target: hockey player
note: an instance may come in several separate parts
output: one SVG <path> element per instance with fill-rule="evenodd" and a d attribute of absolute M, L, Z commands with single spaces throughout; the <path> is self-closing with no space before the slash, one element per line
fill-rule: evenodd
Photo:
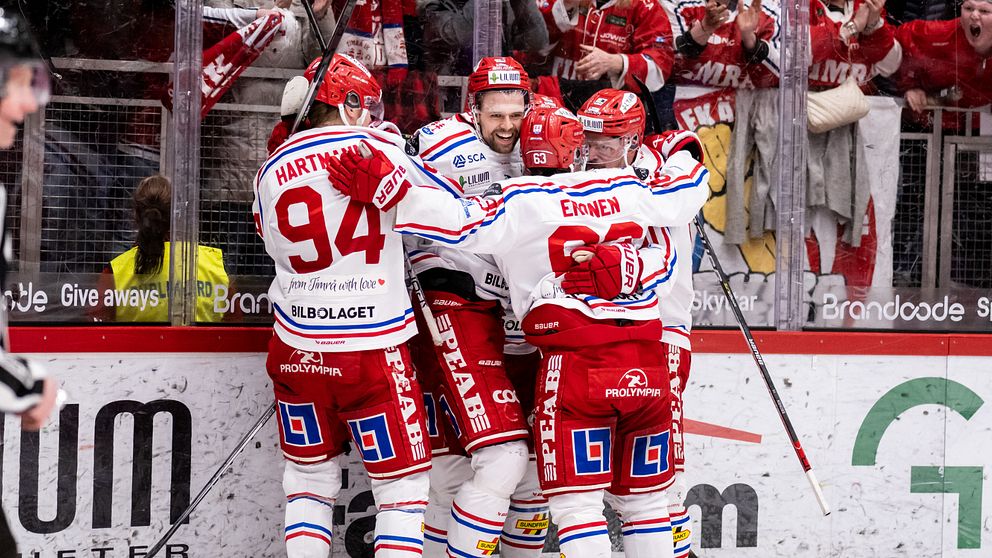
<path fill-rule="evenodd" d="M 761 88 L 776 87 L 778 83 L 780 8 L 777 0 L 744 0 L 740 2 L 724 0 L 707 0 L 703 5 L 697 0 L 677 0 L 666 5 L 675 38 L 675 73 L 686 83 L 721 88 L 756 87 Z"/>
<path fill-rule="evenodd" d="M 656 284 L 668 281 L 669 273 L 640 290 L 614 299 L 567 295 L 562 289 L 562 274 L 572 266 L 572 252 L 582 246 L 626 239 L 641 242 L 649 226 L 688 222 L 708 196 L 707 170 L 686 152 L 673 153 L 661 170 L 649 176 L 625 168 L 566 174 L 549 178 L 521 178 L 504 181 L 491 188 L 493 197 L 456 199 L 440 188 L 396 186 L 400 173 L 384 154 L 372 150 L 370 159 L 351 155 L 329 162 L 329 177 L 336 187 L 358 199 L 383 207 L 397 206 L 394 229 L 478 252 L 493 253 L 505 273 L 515 314 L 523 316 L 528 341 L 542 348 L 542 370 L 537 385 L 537 415 L 534 426 L 541 486 L 558 526 L 562 554 L 572 557 L 607 557 L 611 555 L 606 521 L 602 514 L 603 489 L 616 485 L 627 491 L 616 500 L 629 525 L 624 552 L 634 558 L 660 555 L 658 549 L 673 548 L 663 489 L 671 482 L 669 379 L 658 341 L 663 329 L 657 318 Z M 571 142 L 543 150 L 533 163 L 567 169 L 582 141 L 581 124 L 563 108 L 551 113 L 537 110 L 525 120 L 523 137 L 571 138 Z M 631 287 L 641 279 L 636 259 L 628 259 L 626 285 Z"/>
<path fill-rule="evenodd" d="M 270 341 L 267 370 L 274 387 L 279 414 L 280 443 L 286 459 L 283 486 L 287 497 L 285 536 L 288 557 L 326 557 L 330 551 L 334 502 L 342 483 L 338 457 L 350 437 L 360 454 L 369 475 L 377 509 L 374 546 L 376 557 L 408 557 L 422 554 L 422 516 L 427 501 L 429 460 L 422 400 L 405 343 L 416 331 L 410 299 L 405 288 L 402 240 L 374 208 L 348 200 L 328 184 L 323 165 L 365 141 L 388 153 L 410 177 L 420 176 L 418 166 L 404 155 L 399 138 L 367 128 L 380 102 L 381 89 L 366 69 L 355 60 L 337 53 L 331 62 L 308 116 L 313 128 L 293 135 L 270 155 L 256 175 L 253 211 L 257 229 L 277 270 L 269 293 L 275 313 L 274 335 Z"/>
<path fill-rule="evenodd" d="M 0 7 L 0 149 L 8 149 L 13 146 L 18 127 L 27 115 L 34 113 L 47 102 L 49 95 L 49 74 L 26 23 L 16 10 Z M 6 307 L 1 308 L 0 331 L 0 412 L 19 414 L 23 430 L 37 431 L 47 423 L 56 404 L 57 382 L 38 364 L 10 354 L 6 345 Z M 4 515 L 0 511 L 0 558 L 14 558 L 19 555 L 12 535 Z M 0 184 L 0 247 L 9 246 L 4 220 L 6 205 L 6 189 Z M 4 284 L 9 250 L 0 249 L 0 285 Z"/>
<path fill-rule="evenodd" d="M 675 278 L 667 296 L 659 296 L 659 312 L 664 329 L 661 339 L 667 359 L 666 365 L 670 379 L 672 423 L 671 440 L 673 451 L 675 480 L 669 492 L 669 512 L 674 538 L 676 558 L 688 556 L 691 549 L 690 520 L 684 504 L 684 453 L 682 419 L 682 394 L 688 380 L 691 358 L 691 307 L 694 294 L 692 283 L 692 263 L 693 243 L 690 228 L 687 223 L 665 229 L 653 227 L 649 232 L 650 241 L 657 245 L 674 244 L 681 269 Z M 578 116 L 586 132 L 590 167 L 621 168 L 629 164 L 650 171 L 663 168 L 665 155 L 685 150 L 701 162 L 704 154 L 693 133 L 681 131 L 657 136 L 651 147 L 642 143 L 646 115 L 643 106 L 631 92 L 604 90 L 590 98 L 579 111 Z"/>
<path fill-rule="evenodd" d="M 414 270 L 419 276 L 434 317 L 455 346 L 436 349 L 424 332 L 411 345 L 431 420 L 433 463 L 429 503 L 425 518 L 425 556 L 434 558 L 453 553 L 459 556 L 489 556 L 500 538 L 503 543 L 501 554 L 509 558 L 540 555 L 547 530 L 547 507 L 537 484 L 536 467 L 528 462 L 526 414 L 531 408 L 521 406 L 521 400 L 529 404 L 539 360 L 535 348 L 526 343 L 510 308 L 506 282 L 492 256 L 454 250 L 424 239 L 410 252 Z M 523 174 L 523 166 L 517 146 L 521 121 L 531 105 L 528 76 L 518 62 L 508 57 L 483 57 L 468 79 L 468 111 L 421 128 L 407 144 L 409 154 L 418 155 L 441 174 L 459 183 L 465 196 L 480 195 L 497 181 Z M 450 354 L 456 347 L 465 362 L 452 362 Z"/>

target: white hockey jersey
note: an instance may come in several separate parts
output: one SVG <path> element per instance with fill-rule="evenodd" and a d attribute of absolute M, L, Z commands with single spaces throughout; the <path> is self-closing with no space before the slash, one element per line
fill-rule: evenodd
<path fill-rule="evenodd" d="M 480 139 L 475 128 L 472 113 L 466 112 L 422 127 L 408 144 L 408 154 L 418 154 L 425 163 L 441 175 L 458 182 L 466 196 L 481 196 L 494 182 L 521 176 L 524 171 L 523 162 L 518 150 L 505 154 L 497 153 Z M 491 255 L 474 253 L 453 249 L 426 239 L 418 239 L 408 245 L 413 268 L 416 273 L 439 267 L 469 273 L 474 281 L 477 296 L 485 300 L 499 300 L 507 314 L 504 321 L 506 340 L 504 348 L 506 353 L 519 354 L 532 352 L 535 348 L 526 344 L 518 319 L 511 315 L 508 285 L 498 264 Z"/>
<path fill-rule="evenodd" d="M 407 178 L 414 184 L 437 179 L 421 170 L 419 162 L 407 156 L 396 143 L 401 141 L 397 136 L 367 128 L 334 126 L 303 131 L 290 138 L 265 161 L 255 178 L 253 211 L 257 230 L 275 264 L 276 274 L 268 293 L 274 308 L 275 332 L 286 344 L 303 350 L 337 352 L 375 349 L 400 344 L 415 334 L 416 324 L 405 282 L 403 238 L 391 230 L 392 219 L 374 207 L 353 202 L 330 185 L 324 162 L 348 149 L 357 149 L 358 142 L 364 139 L 389 155 L 392 161 L 407 167 Z M 447 182 L 430 182 L 436 187 L 451 187 Z"/>
<path fill-rule="evenodd" d="M 675 264 L 678 270 L 671 285 L 665 287 L 671 291 L 664 296 L 659 291 L 659 312 L 664 328 L 662 341 L 691 351 L 690 337 L 692 324 L 691 308 L 694 296 L 692 275 L 693 253 L 693 239 L 691 219 L 685 224 L 663 228 L 652 228 L 649 232 L 649 241 L 660 246 L 674 245 L 679 258 Z M 642 144 L 633 166 L 647 169 L 652 172 L 663 167 L 662 160 L 658 152 Z"/>
<path fill-rule="evenodd" d="M 559 175 L 551 178 L 525 177 L 500 182 L 501 192 L 492 197 L 457 199 L 435 188 L 412 188 L 397 208 L 395 229 L 406 234 L 414 234 L 465 250 L 493 254 L 499 258 L 507 276 L 513 309 L 517 316 L 524 316 L 536 305 L 553 304 L 578 310 L 596 319 L 614 319 L 649 320 L 658 318 L 657 295 L 652 285 L 638 293 L 607 300 L 588 295 L 572 296 L 560 289 L 561 276 L 572 264 L 571 252 L 581 246 L 626 239 L 643 240 L 649 227 L 684 223 L 693 217 L 708 197 L 708 171 L 686 153 L 679 153 L 669 159 L 660 171 L 640 178 L 632 169 L 605 169 Z M 658 279 L 662 283 L 669 275 L 660 275 Z"/>

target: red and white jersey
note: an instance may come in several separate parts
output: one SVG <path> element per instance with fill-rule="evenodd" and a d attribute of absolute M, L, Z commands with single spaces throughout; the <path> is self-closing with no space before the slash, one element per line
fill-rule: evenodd
<path fill-rule="evenodd" d="M 416 333 L 415 319 L 406 286 L 402 237 L 391 230 L 391 220 L 373 206 L 353 202 L 331 186 L 324 169 L 325 161 L 357 146 L 364 139 L 389 155 L 394 162 L 406 166 L 411 183 L 430 180 L 397 144 L 398 136 L 360 127 L 331 126 L 313 129 L 293 135 L 265 161 L 255 177 L 253 211 L 257 230 L 275 264 L 276 276 L 268 292 L 274 311 L 274 331 L 286 344 L 303 350 L 331 352 L 366 350 L 398 345 Z"/>
<path fill-rule="evenodd" d="M 579 246 L 628 239 L 641 244 L 649 227 L 686 223 L 698 212 L 708 196 L 708 173 L 705 167 L 683 151 L 670 158 L 660 172 L 650 175 L 645 171 L 641 178 L 632 168 L 595 170 L 549 177 L 524 177 L 500 182 L 501 193 L 491 197 L 457 199 L 437 188 L 412 188 L 397 208 L 395 229 L 406 234 L 414 234 L 466 250 L 493 254 L 499 258 L 507 279 L 514 313 L 522 318 L 536 305 L 553 304 L 578 310 L 595 319 L 614 319 L 649 320 L 658 318 L 657 297 L 652 289 L 608 300 L 586 295 L 574 296 L 566 294 L 560 286 L 561 276 L 572 264 L 571 252 Z"/>
<path fill-rule="evenodd" d="M 548 28 L 553 57 L 551 75 L 569 79 L 577 79 L 575 64 L 585 55 L 580 46 L 596 46 L 609 54 L 623 54 L 623 71 L 614 81 L 613 86 L 637 90 L 636 77 L 653 91 L 662 87 L 671 74 L 674 55 L 674 45 L 665 10 L 658 0 L 609 0 L 601 5 L 581 6 L 570 16 L 564 5 L 564 0 L 551 0 L 538 3 Z"/>
<path fill-rule="evenodd" d="M 747 62 L 736 20 L 738 10 L 729 11 L 729 19 L 718 27 L 710 37 L 702 53 L 698 57 L 690 58 L 677 54 L 673 73 L 681 78 L 681 82 L 719 88 L 765 88 L 778 86 L 780 53 L 779 49 L 781 27 L 780 4 L 766 1 L 761 4 L 762 11 L 756 34 L 758 40 L 767 42 L 769 49 L 768 55 L 761 63 L 753 64 Z M 702 21 L 705 16 L 705 2 L 701 0 L 670 0 L 665 4 L 674 36 L 681 36 L 690 29 L 695 21 Z M 744 6 L 750 6 L 750 0 L 740 0 Z"/>
<path fill-rule="evenodd" d="M 641 256 L 644 263 L 644 271 L 642 275 L 642 285 L 649 289 L 655 282 L 654 275 L 664 272 L 668 258 L 666 251 L 673 248 L 676 256 L 671 265 L 676 270 L 670 281 L 655 287 L 659 302 L 659 313 L 664 329 L 662 341 L 691 351 L 690 337 L 692 324 L 691 309 L 694 297 L 692 270 L 693 260 L 693 241 L 691 219 L 685 223 L 664 228 L 656 227 L 649 230 L 648 240 L 651 245 L 650 249 L 641 249 Z M 660 154 L 647 146 L 642 145 L 633 166 L 647 169 L 653 173 L 664 166 Z"/>
<path fill-rule="evenodd" d="M 902 59 L 902 48 L 895 38 L 895 27 L 886 21 L 886 13 L 882 11 L 880 27 L 870 32 L 864 32 L 847 44 L 841 39 L 841 27 L 853 17 L 863 0 L 846 0 L 843 11 L 829 9 L 824 0 L 810 0 L 810 39 L 812 63 L 809 69 L 808 81 L 811 87 L 836 87 L 852 77 L 868 92 L 872 92 L 868 82 L 877 75 L 888 76 L 898 70 Z"/>
<path fill-rule="evenodd" d="M 424 162 L 441 175 L 459 183 L 465 196 L 481 196 L 493 183 L 522 175 L 524 171 L 523 162 L 518 149 L 509 154 L 497 153 L 478 137 L 471 111 L 423 126 L 408 144 L 410 154 L 418 153 Z M 500 300 L 506 312 L 510 311 L 508 284 L 493 256 L 462 251 L 424 239 L 407 242 L 415 274 L 437 267 L 469 273 L 474 280 L 477 295 L 484 300 Z M 534 351 L 533 347 L 525 344 L 523 334 L 519 327 L 507 327 L 504 332 L 506 336 L 506 353 L 526 353 Z M 518 325 L 519 321 L 508 315 L 505 324 Z"/>
<path fill-rule="evenodd" d="M 960 18 L 944 21 L 930 21 L 918 20 L 906 23 L 897 29 L 896 36 L 905 52 L 905 60 L 897 75 L 897 82 L 902 90 L 920 88 L 930 95 L 948 98 L 948 91 L 956 88 L 960 93 L 960 99 L 941 101 L 963 107 L 978 107 L 992 102 L 992 58 L 980 56 L 969 43 L 964 31 L 961 27 Z"/>

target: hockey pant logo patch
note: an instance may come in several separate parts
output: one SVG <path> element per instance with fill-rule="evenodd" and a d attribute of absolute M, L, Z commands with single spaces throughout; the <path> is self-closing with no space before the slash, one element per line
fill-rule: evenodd
<path fill-rule="evenodd" d="M 662 474 L 669 469 L 668 455 L 670 432 L 635 437 L 633 444 L 633 453 L 631 461 L 631 469 L 630 473 L 632 477 L 648 477 Z"/>
<path fill-rule="evenodd" d="M 610 473 L 611 441 L 611 431 L 609 427 L 596 428 L 573 430 L 572 435 L 575 470 L 577 475 L 586 475 Z"/>
<path fill-rule="evenodd" d="M 313 403 L 301 404 L 293 404 L 280 401 L 278 405 L 284 440 L 287 445 L 299 447 L 314 446 L 322 443 L 322 436 Z"/>
<path fill-rule="evenodd" d="M 348 421 L 349 427 L 365 462 L 372 463 L 384 461 L 391 459 L 396 455 L 387 424 L 385 413 L 370 417 Z"/>

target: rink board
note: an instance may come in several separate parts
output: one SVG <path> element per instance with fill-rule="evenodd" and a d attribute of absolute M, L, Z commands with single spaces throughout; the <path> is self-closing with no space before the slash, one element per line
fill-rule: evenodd
<path fill-rule="evenodd" d="M 776 384 L 834 510 L 827 519 L 821 515 L 754 364 L 733 331 L 699 334 L 685 406 L 686 417 L 694 421 L 686 438 L 689 490 L 687 501 L 695 515 L 696 550 L 700 558 L 766 556 L 987 556 L 992 554 L 992 511 L 986 467 L 992 468 L 992 374 L 985 337 L 765 333 L 758 336 Z M 62 380 L 71 397 L 56 423 L 36 435 L 23 435 L 14 416 L 2 421 L 2 502 L 26 558 L 140 557 L 203 485 L 272 399 L 263 369 L 264 355 L 256 351 L 213 353 L 220 345 L 231 351 L 257 347 L 264 333 L 228 333 L 225 345 L 202 339 L 205 330 L 194 330 L 193 352 L 175 352 L 187 331 L 131 330 L 126 344 L 112 330 L 97 339 L 81 332 L 64 338 L 32 331 L 15 335 L 15 346 L 40 354 L 41 347 L 74 351 L 36 355 Z M 283 556 L 281 462 L 275 422 L 271 420 L 172 540 L 167 556 Z M 345 483 L 335 514 L 335 556 L 368 556 L 374 507 L 358 457 L 347 456 Z"/>

